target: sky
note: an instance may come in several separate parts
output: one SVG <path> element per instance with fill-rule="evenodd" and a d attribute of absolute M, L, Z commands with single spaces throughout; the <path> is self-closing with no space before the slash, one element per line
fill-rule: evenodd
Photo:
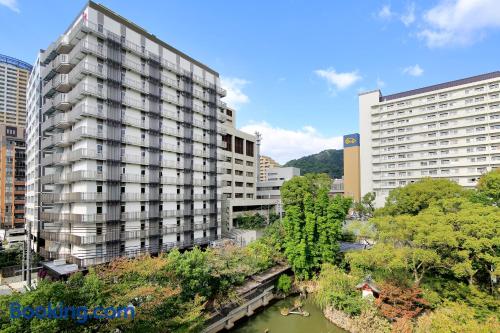
<path fill-rule="evenodd" d="M 161 39 L 219 72 L 223 86 L 228 90 L 226 101 L 237 110 L 237 127 L 251 133 L 258 131 L 263 135 L 261 151 L 281 163 L 326 149 L 341 148 L 343 135 L 358 132 L 358 93 L 378 88 L 385 95 L 484 73 L 500 70 L 500 5 L 498 0 L 359 1 L 309 0 L 242 1 L 226 0 L 98 0 L 104 5 L 141 26 Z M 33 63 L 38 49 L 45 48 L 65 30 L 85 4 L 83 0 L 0 0 L 0 53 Z"/>

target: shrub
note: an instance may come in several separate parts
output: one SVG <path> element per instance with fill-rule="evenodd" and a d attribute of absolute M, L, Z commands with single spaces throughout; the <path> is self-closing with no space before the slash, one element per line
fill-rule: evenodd
<path fill-rule="evenodd" d="M 361 312 L 365 302 L 362 298 L 360 293 L 356 290 L 356 286 L 358 279 L 345 273 L 339 268 L 330 264 L 323 264 L 321 272 L 318 281 L 318 290 L 315 296 L 315 300 L 318 305 L 323 308 L 331 306 L 335 309 L 340 310 L 350 315 L 359 315 Z"/>
<path fill-rule="evenodd" d="M 279 278 L 277 282 L 277 290 L 285 294 L 287 294 L 291 291 L 292 287 L 292 280 L 288 275 L 284 274 L 282 274 Z"/>

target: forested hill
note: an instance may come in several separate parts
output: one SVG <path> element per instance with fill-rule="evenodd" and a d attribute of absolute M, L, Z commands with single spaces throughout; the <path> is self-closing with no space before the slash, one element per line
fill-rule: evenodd
<path fill-rule="evenodd" d="M 316 154 L 310 155 L 297 159 L 292 160 L 286 163 L 284 166 L 291 167 L 296 167 L 301 169 L 301 174 L 303 175 L 309 173 L 325 173 L 329 174 L 331 178 L 341 178 L 343 175 L 343 150 L 329 149 Z"/>

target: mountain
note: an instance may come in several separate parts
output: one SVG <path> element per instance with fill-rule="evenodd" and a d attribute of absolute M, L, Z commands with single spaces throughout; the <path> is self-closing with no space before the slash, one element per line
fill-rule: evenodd
<path fill-rule="evenodd" d="M 296 167 L 301 169 L 301 174 L 303 175 L 309 173 L 325 173 L 329 174 L 331 178 L 341 178 L 343 175 L 343 150 L 329 149 L 316 154 L 305 156 L 301 158 L 292 160 L 286 163 L 284 166 L 289 167 Z"/>

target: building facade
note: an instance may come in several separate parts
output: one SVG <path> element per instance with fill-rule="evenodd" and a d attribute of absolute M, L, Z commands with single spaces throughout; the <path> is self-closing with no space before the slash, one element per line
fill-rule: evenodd
<path fill-rule="evenodd" d="M 226 134 L 223 137 L 224 145 L 224 149 L 226 153 L 226 162 L 221 164 L 224 169 L 222 177 L 222 194 L 223 198 L 222 207 L 222 220 L 223 232 L 225 236 L 233 238 L 234 235 L 230 233 L 234 226 L 233 219 L 242 214 L 253 214 L 258 213 L 266 216 L 271 212 L 275 212 L 276 200 L 261 199 L 257 199 L 257 183 L 259 167 L 258 165 L 259 147 L 256 136 L 239 130 L 235 126 L 236 110 L 228 108 L 224 112 L 226 117 L 224 125 Z"/>
<path fill-rule="evenodd" d="M 40 178 L 41 174 L 41 131 L 42 115 L 41 111 L 42 105 L 42 87 L 40 55 L 39 55 L 33 67 L 28 83 L 27 108 L 26 145 L 26 198 L 25 213 L 26 225 L 30 230 L 30 236 L 33 242 L 31 243 L 33 250 L 37 250 L 36 245 L 39 244 L 38 240 L 40 228 L 40 216 L 41 208 L 40 204 L 41 188 Z"/>
<path fill-rule="evenodd" d="M 267 181 L 259 182 L 257 186 L 257 198 L 262 199 L 281 199 L 280 189 L 284 182 L 291 179 L 296 176 L 300 176 L 300 169 L 295 167 L 278 167 L 274 168 L 268 168 L 266 177 Z"/>
<path fill-rule="evenodd" d="M 227 160 L 221 149 L 225 103 L 220 100 L 226 93 L 220 86 L 218 73 L 162 41 L 138 26 L 103 6 L 90 1 L 65 33 L 41 53 L 42 103 L 41 142 L 41 227 L 38 247 L 42 256 L 48 259 L 65 259 L 80 266 L 88 266 L 109 261 L 118 256 L 134 256 L 140 253 L 156 253 L 176 247 L 183 248 L 206 244 L 220 237 L 220 213 L 221 207 L 220 178 L 222 171 L 218 162 Z"/>
<path fill-rule="evenodd" d="M 260 160 L 259 167 L 259 179 L 261 182 L 269 180 L 267 178 L 267 173 L 268 169 L 273 168 L 280 167 L 280 165 L 270 157 L 263 155 L 261 155 L 259 159 Z"/>
<path fill-rule="evenodd" d="M 344 170 L 343 187 L 345 196 L 353 198 L 353 200 L 359 202 L 361 198 L 360 169 L 360 136 L 357 132 L 353 134 L 345 135 L 343 138 L 343 166 Z"/>
<path fill-rule="evenodd" d="M 360 94 L 359 99 L 361 146 L 361 195 L 373 191 L 377 194 L 376 205 L 382 206 L 390 190 L 414 182 L 423 177 L 442 178 L 450 179 L 465 187 L 474 187 L 482 174 L 500 166 L 500 72 L 494 72 L 405 92 L 384 96 L 378 90 Z"/>
<path fill-rule="evenodd" d="M 0 229 L 24 229 L 24 217 L 26 168 L 25 162 L 26 156 L 26 152 L 24 128 L 2 124 L 0 126 Z"/>
<path fill-rule="evenodd" d="M 4 55 L 0 55 L 0 124 L 5 124 L 11 126 L 26 127 L 26 102 L 27 86 L 28 80 L 32 66 L 26 62 Z"/>

